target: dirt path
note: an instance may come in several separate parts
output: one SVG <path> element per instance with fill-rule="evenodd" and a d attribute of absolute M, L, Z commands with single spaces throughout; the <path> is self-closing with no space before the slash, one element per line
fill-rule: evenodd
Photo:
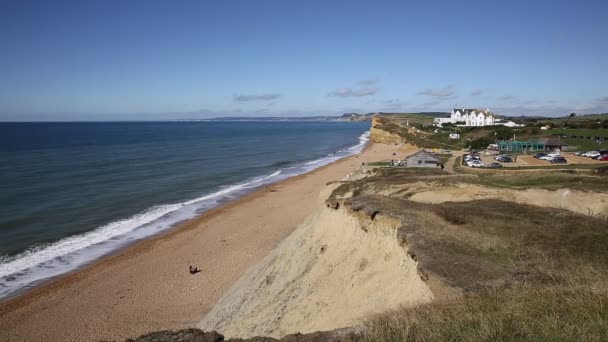
<path fill-rule="evenodd" d="M 452 156 L 447 162 L 445 166 L 445 171 L 447 171 L 449 173 L 455 173 L 455 172 L 454 168 L 457 157 L 462 156 L 464 153 L 464 151 L 453 151 L 453 155 Z"/>

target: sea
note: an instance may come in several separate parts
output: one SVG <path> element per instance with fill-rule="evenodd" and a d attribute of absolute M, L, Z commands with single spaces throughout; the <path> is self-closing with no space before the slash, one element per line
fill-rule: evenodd
<path fill-rule="evenodd" d="M 8 299 L 51 278 L 76 270 L 107 254 L 165 231 L 210 209 L 233 200 L 258 188 L 310 171 L 361 151 L 369 138 L 369 123 L 333 122 L 183 122 L 42 123 L 0 123 L 0 300 Z"/>

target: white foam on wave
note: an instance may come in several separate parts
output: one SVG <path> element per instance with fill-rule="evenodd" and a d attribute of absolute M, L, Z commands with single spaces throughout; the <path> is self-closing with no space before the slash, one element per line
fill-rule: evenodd
<path fill-rule="evenodd" d="M 180 203 L 155 206 L 143 212 L 128 218 L 112 222 L 88 232 L 64 238 L 54 243 L 33 247 L 17 255 L 10 257 L 0 257 L 0 299 L 7 298 L 39 283 L 43 280 L 75 270 L 93 261 L 134 241 L 154 235 L 174 226 L 178 223 L 193 217 L 222 203 L 222 198 L 235 198 L 253 189 L 310 171 L 361 151 L 369 139 L 369 131 L 359 136 L 359 144 L 342 151 L 330 154 L 326 157 L 308 162 L 301 165 L 284 169 L 240 183 L 223 188 L 219 191 Z"/>

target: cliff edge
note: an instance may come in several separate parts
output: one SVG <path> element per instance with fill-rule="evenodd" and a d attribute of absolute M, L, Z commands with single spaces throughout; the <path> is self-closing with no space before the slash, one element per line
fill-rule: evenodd
<path fill-rule="evenodd" d="M 372 122 L 370 132 L 370 137 L 372 141 L 376 143 L 391 144 L 399 143 L 403 142 L 403 138 L 399 135 L 394 132 L 389 131 L 384 128 L 387 119 L 377 115 L 372 117 Z"/>
<path fill-rule="evenodd" d="M 371 315 L 400 307 L 408 307 L 430 302 L 434 296 L 418 273 L 417 262 L 408 255 L 407 247 L 400 244 L 397 235 L 400 221 L 388 216 L 354 211 L 347 207 L 333 208 L 321 206 L 268 256 L 230 289 L 200 323 L 199 328 L 209 331 L 217 330 L 228 336 L 244 338 L 259 336 L 279 337 L 296 332 L 306 333 L 331 330 L 360 324 Z"/>

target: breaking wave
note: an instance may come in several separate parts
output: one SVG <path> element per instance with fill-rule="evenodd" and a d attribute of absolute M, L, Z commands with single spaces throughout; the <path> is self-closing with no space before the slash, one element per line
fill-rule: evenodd
<path fill-rule="evenodd" d="M 369 140 L 369 132 L 365 132 L 359 138 L 359 144 L 336 152 L 322 158 L 278 170 L 272 173 L 256 177 L 237 184 L 226 186 L 215 192 L 183 202 L 155 206 L 128 218 L 112 222 L 85 233 L 69 236 L 53 243 L 35 246 L 19 254 L 12 256 L 0 256 L 0 300 L 11 297 L 38 284 L 44 280 L 78 269 L 105 255 L 136 241 L 152 236 L 169 229 L 179 223 L 192 218 L 208 210 L 260 187 L 311 171 L 345 157 L 359 153 Z"/>

